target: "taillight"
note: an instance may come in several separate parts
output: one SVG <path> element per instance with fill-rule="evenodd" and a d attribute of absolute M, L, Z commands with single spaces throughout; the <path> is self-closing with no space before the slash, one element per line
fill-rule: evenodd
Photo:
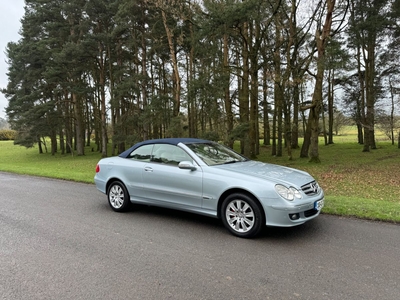
<path fill-rule="evenodd" d="M 100 167 L 98 163 L 96 166 L 96 173 L 99 173 L 100 171 Z"/>

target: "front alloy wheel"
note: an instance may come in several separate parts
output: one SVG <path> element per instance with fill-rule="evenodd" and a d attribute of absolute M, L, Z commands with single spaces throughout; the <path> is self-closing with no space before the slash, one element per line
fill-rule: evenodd
<path fill-rule="evenodd" d="M 222 206 L 221 216 L 224 224 L 227 229 L 233 234 L 237 236 L 242 237 L 248 238 L 253 237 L 259 233 L 265 223 L 262 211 L 260 208 L 259 204 L 250 197 L 244 194 L 232 194 L 225 199 Z"/>
<path fill-rule="evenodd" d="M 130 204 L 130 198 L 128 193 L 125 187 L 121 182 L 117 181 L 116 181 L 112 183 L 111 183 L 108 189 L 108 193 L 107 194 L 109 203 L 112 209 L 117 212 L 121 212 L 125 211 L 129 208 Z"/>

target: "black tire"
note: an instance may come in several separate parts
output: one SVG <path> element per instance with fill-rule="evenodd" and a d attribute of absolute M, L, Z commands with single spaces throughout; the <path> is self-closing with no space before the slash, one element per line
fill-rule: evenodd
<path fill-rule="evenodd" d="M 128 210 L 130 208 L 131 204 L 130 197 L 128 192 L 125 186 L 119 181 L 113 181 L 109 186 L 107 192 L 108 201 L 110 206 L 114 211 L 119 212 L 124 212 Z"/>
<path fill-rule="evenodd" d="M 224 225 L 233 235 L 244 238 L 248 238 L 255 237 L 265 225 L 265 216 L 259 203 L 251 197 L 242 193 L 234 193 L 225 198 L 222 204 L 220 215 Z"/>

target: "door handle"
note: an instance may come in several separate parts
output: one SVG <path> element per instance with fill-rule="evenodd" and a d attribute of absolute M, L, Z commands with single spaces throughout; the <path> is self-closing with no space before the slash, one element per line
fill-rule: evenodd
<path fill-rule="evenodd" d="M 145 167 L 144 170 L 146 172 L 153 172 L 153 169 L 150 167 Z"/>

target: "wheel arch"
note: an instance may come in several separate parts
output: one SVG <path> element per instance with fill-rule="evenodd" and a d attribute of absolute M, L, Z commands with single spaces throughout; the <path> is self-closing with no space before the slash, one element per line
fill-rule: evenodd
<path fill-rule="evenodd" d="M 118 181 L 119 182 L 126 188 L 126 186 L 119 178 L 115 177 L 110 177 L 112 178 L 109 178 L 106 184 L 105 189 L 105 193 L 107 193 L 109 188 L 111 184 Z"/>
<path fill-rule="evenodd" d="M 246 195 L 250 197 L 258 204 L 260 209 L 264 216 L 265 219 L 266 217 L 265 211 L 263 206 L 259 200 L 255 195 L 248 191 L 240 188 L 233 188 L 225 191 L 220 197 L 218 201 L 217 214 L 217 216 L 220 220 L 221 216 L 221 210 L 222 204 L 226 198 L 227 197 L 232 194 L 237 193 L 241 193 Z"/>

